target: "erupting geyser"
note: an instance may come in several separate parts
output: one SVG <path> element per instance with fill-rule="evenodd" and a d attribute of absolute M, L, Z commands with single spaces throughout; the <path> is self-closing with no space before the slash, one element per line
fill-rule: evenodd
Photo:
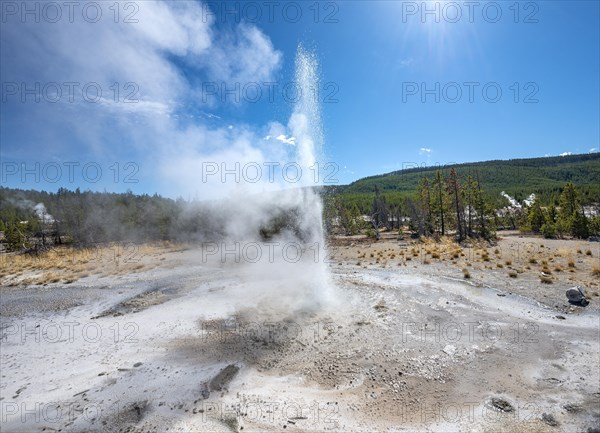
<path fill-rule="evenodd" d="M 293 135 L 296 139 L 296 162 L 301 168 L 304 173 L 316 172 L 320 179 L 319 169 L 322 165 L 323 145 L 323 135 L 317 89 L 319 89 L 318 62 L 315 54 L 307 51 L 299 45 L 295 63 L 295 82 L 300 90 L 298 99 L 288 125 Z M 316 177 L 303 175 L 301 186 L 304 195 L 301 206 L 301 218 L 302 228 L 309 242 L 315 242 L 322 246 L 324 241 L 322 215 L 322 204 L 320 196 L 311 188 L 315 186 Z"/>
<path fill-rule="evenodd" d="M 251 199 L 243 192 L 234 195 L 228 205 L 226 235 L 228 241 L 240 242 L 247 247 L 245 252 L 253 257 L 244 257 L 244 251 L 242 246 L 242 261 L 243 285 L 240 289 L 239 306 L 259 305 L 262 310 L 268 309 L 289 313 L 300 310 L 311 310 L 331 302 L 322 216 L 323 206 L 317 187 L 322 176 L 319 172 L 323 166 L 323 135 L 317 89 L 319 89 L 318 66 L 316 55 L 299 45 L 295 62 L 295 82 L 298 94 L 287 128 L 295 139 L 291 159 L 302 174 L 295 182 L 283 183 L 279 191 L 253 194 Z M 257 249 L 261 258 L 255 258 Z M 246 185 L 251 188 L 257 185 Z"/>
<path fill-rule="evenodd" d="M 296 139 L 296 152 L 297 162 L 305 173 L 312 169 L 316 171 L 321 179 L 319 171 L 323 164 L 323 147 L 324 143 L 318 94 L 319 85 L 318 66 L 318 60 L 315 53 L 309 52 L 300 44 L 298 48 L 295 63 L 295 81 L 301 91 L 300 98 L 296 104 L 288 125 L 293 135 Z M 306 234 L 306 241 L 315 246 L 317 255 L 312 267 L 307 271 L 312 273 L 312 281 L 307 282 L 310 289 L 308 294 L 318 303 L 330 300 L 329 283 L 327 272 L 325 244 L 322 216 L 323 207 L 321 197 L 313 188 L 306 187 L 308 182 L 312 182 L 312 186 L 315 187 L 314 178 L 310 179 L 303 177 L 304 181 L 302 190 L 301 215 L 300 219 L 302 232 Z"/>

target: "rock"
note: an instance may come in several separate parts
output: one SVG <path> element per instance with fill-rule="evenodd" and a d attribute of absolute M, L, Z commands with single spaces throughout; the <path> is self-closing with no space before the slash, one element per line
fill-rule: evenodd
<path fill-rule="evenodd" d="M 562 320 L 566 320 L 566 318 L 565 317 L 561 315 L 558 315 L 554 317 L 557 319 Z"/>
<path fill-rule="evenodd" d="M 456 351 L 456 347 L 452 345 L 447 345 L 441 350 L 445 353 L 451 356 L 453 356 Z"/>
<path fill-rule="evenodd" d="M 578 286 L 574 286 L 576 287 L 571 288 L 566 291 L 566 295 L 569 302 L 574 305 L 586 306 L 590 303 L 585 297 L 585 290 L 584 290 Z"/>
<path fill-rule="evenodd" d="M 566 295 L 569 301 L 570 302 L 575 303 L 579 303 L 583 299 L 583 295 L 582 294 L 578 289 L 576 286 L 575 288 L 571 288 L 566 291 Z"/>
<path fill-rule="evenodd" d="M 556 427 L 560 424 L 556 420 L 552 414 L 543 413 L 542 416 L 542 421 L 546 423 L 548 425 L 554 427 Z"/>
<path fill-rule="evenodd" d="M 138 367 L 142 365 L 144 363 L 140 362 L 136 362 L 133 366 L 134 367 Z"/>
<path fill-rule="evenodd" d="M 567 412 L 572 413 L 578 413 L 582 411 L 582 407 L 580 405 L 572 403 L 567 403 L 569 404 L 565 404 L 563 407 Z"/>
<path fill-rule="evenodd" d="M 493 408 L 502 412 L 509 413 L 514 411 L 514 407 L 507 401 L 501 398 L 497 398 L 493 397 L 490 402 L 492 407 Z"/>

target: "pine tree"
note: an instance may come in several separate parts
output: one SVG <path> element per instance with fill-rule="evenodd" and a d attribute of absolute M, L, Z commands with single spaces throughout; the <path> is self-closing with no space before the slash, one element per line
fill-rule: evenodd
<path fill-rule="evenodd" d="M 483 193 L 481 189 L 481 184 L 479 178 L 479 172 L 477 172 L 477 190 L 478 192 L 476 197 L 477 213 L 478 211 L 480 225 L 479 229 L 479 233 L 482 238 L 487 239 L 490 237 L 490 231 L 487 226 L 485 217 L 486 213 L 486 205 Z"/>
<path fill-rule="evenodd" d="M 372 211 L 372 216 L 371 221 L 376 232 L 376 236 L 379 240 L 379 229 L 384 226 L 388 227 L 389 221 L 389 211 L 386 203 L 385 198 L 381 193 L 377 185 L 375 187 L 375 195 L 373 200 Z"/>
<path fill-rule="evenodd" d="M 539 233 L 543 224 L 545 223 L 545 219 L 541 208 L 538 202 L 536 200 L 532 205 L 532 206 L 529 210 L 528 219 L 531 230 L 536 233 Z"/>
<path fill-rule="evenodd" d="M 437 170 L 435 178 L 432 187 L 434 195 L 433 203 L 434 203 L 432 208 L 436 217 L 441 234 L 443 237 L 445 234 L 445 217 L 446 207 L 444 197 L 444 180 L 441 171 Z"/>
<path fill-rule="evenodd" d="M 449 176 L 447 180 L 447 185 L 446 189 L 450 200 L 453 204 L 454 210 L 456 213 L 456 222 L 458 238 L 458 241 L 461 242 L 464 240 L 464 236 L 462 219 L 461 202 L 460 204 L 461 188 L 460 183 L 458 177 L 454 168 L 452 168 Z"/>
<path fill-rule="evenodd" d="M 589 234 L 587 217 L 585 215 L 582 208 L 578 193 L 574 184 L 570 182 L 565 185 L 559 201 L 560 205 L 559 217 L 557 223 L 557 229 L 562 232 L 569 232 L 572 236 L 580 238 L 587 238 Z"/>
<path fill-rule="evenodd" d="M 424 234 L 429 235 L 433 233 L 433 227 L 431 205 L 431 191 L 428 177 L 423 177 L 420 182 L 419 187 L 419 199 L 423 222 L 424 230 Z"/>
<path fill-rule="evenodd" d="M 548 208 L 547 217 L 546 219 L 548 223 L 552 223 L 553 224 L 556 222 L 558 214 L 557 211 L 556 206 L 553 204 Z"/>
<path fill-rule="evenodd" d="M 585 215 L 582 211 L 576 210 L 573 215 L 573 219 L 572 223 L 571 234 L 575 237 L 579 238 L 584 239 L 589 237 L 589 233 L 587 217 Z"/>
<path fill-rule="evenodd" d="M 467 218 L 466 219 L 466 236 L 473 237 L 473 216 L 475 212 L 475 204 L 477 203 L 478 193 L 478 184 L 473 177 L 469 175 L 463 187 L 462 192 L 463 199 L 466 205 Z"/>
<path fill-rule="evenodd" d="M 574 184 L 570 182 L 565 185 L 565 186 L 561 195 L 559 203 L 560 203 L 560 216 L 565 219 L 569 219 L 573 217 L 575 211 L 579 209 L 580 205 L 578 194 Z"/>

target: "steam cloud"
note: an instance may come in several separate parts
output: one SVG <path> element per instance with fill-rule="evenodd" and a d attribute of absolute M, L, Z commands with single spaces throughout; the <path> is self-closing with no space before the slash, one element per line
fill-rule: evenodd
<path fill-rule="evenodd" d="M 262 254 L 258 261 L 235 267 L 243 276 L 244 283 L 237 294 L 239 306 L 246 310 L 253 303 L 264 312 L 278 313 L 312 309 L 333 302 L 327 270 L 322 217 L 323 206 L 312 177 L 304 176 L 298 182 L 291 185 L 280 184 L 278 190 L 263 194 L 255 194 L 260 187 L 252 184 L 236 184 L 236 191 L 226 199 L 213 204 L 212 212 L 217 215 L 227 214 L 223 229 L 224 235 L 213 255 L 215 260 L 222 259 L 221 248 L 233 251 L 251 243 L 256 243 Z M 318 61 L 316 55 L 299 45 L 295 63 L 295 80 L 302 92 L 288 123 L 288 128 L 295 140 L 294 159 L 303 172 L 307 172 L 323 159 L 323 136 L 319 103 L 313 96 L 312 89 L 318 86 Z M 283 225 L 266 243 L 259 235 L 262 227 L 270 227 L 276 219 Z"/>

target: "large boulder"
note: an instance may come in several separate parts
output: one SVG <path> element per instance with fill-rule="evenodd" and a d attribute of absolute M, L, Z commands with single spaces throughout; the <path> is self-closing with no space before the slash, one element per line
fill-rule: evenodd
<path fill-rule="evenodd" d="M 587 306 L 589 303 L 585 296 L 585 291 L 578 286 L 574 286 L 576 287 L 571 288 L 566 291 L 566 295 L 569 302 L 574 305 Z"/>

